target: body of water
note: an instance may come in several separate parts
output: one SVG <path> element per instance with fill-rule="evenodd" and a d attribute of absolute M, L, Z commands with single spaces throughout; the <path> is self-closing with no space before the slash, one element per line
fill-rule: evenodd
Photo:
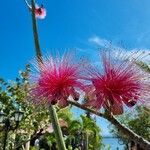
<path fill-rule="evenodd" d="M 103 137 L 103 144 L 107 147 L 103 149 L 106 150 L 108 150 L 109 145 L 110 146 L 110 150 L 124 150 L 124 145 L 120 145 L 118 142 L 118 138 L 108 137 Z"/>

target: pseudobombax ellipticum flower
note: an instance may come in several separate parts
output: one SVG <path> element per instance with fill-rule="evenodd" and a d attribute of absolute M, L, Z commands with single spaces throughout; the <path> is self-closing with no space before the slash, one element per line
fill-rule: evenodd
<path fill-rule="evenodd" d="M 37 3 L 35 6 L 35 17 L 40 19 L 44 19 L 46 16 L 46 10 L 43 5 L 42 3 L 40 7 Z M 26 4 L 30 11 L 32 11 L 32 7 L 28 2 L 27 0 L 24 0 Z"/>
<path fill-rule="evenodd" d="M 73 62 L 71 55 L 66 55 L 60 58 L 58 57 L 55 58 L 51 56 L 43 60 L 43 63 L 38 63 L 38 65 L 35 65 L 36 71 L 37 72 L 33 73 L 32 78 L 34 82 L 33 88 L 31 89 L 31 93 L 34 99 L 34 102 L 40 103 L 44 102 L 52 104 L 56 104 L 57 102 L 60 106 L 64 106 L 68 105 L 67 100 L 69 96 L 72 96 L 75 100 L 79 98 L 79 93 L 76 91 L 83 87 L 82 83 L 80 79 L 80 75 L 81 69 L 79 64 Z M 38 66 L 39 64 L 40 68 Z"/>
<path fill-rule="evenodd" d="M 35 16 L 40 19 L 44 19 L 46 16 L 46 9 L 42 6 L 44 5 L 38 6 L 36 3 L 35 8 Z"/>
<path fill-rule="evenodd" d="M 135 63 L 136 59 L 121 59 L 114 57 L 112 57 L 110 53 L 104 52 L 102 54 L 102 63 L 103 69 L 101 70 L 93 67 L 93 68 L 88 69 L 89 79 L 92 83 L 92 84 L 87 86 L 86 93 L 88 100 L 87 105 L 92 106 L 97 109 L 103 107 L 115 115 L 118 115 L 123 113 L 123 104 L 124 104 L 129 107 L 130 107 L 134 106 L 137 102 L 138 101 L 145 101 L 147 97 L 148 99 L 149 97 L 149 84 L 148 75 L 139 68 L 138 67 Z"/>

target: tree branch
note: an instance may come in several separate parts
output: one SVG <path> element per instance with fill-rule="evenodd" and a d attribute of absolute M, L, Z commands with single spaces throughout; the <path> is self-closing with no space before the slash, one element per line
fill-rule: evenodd
<path fill-rule="evenodd" d="M 105 118 L 105 115 L 104 114 L 89 108 L 84 106 L 79 103 L 73 101 L 69 101 L 69 105 L 70 104 L 84 110 L 94 114 L 101 117 Z"/>
<path fill-rule="evenodd" d="M 119 129 L 119 131 L 120 131 L 124 134 L 130 139 L 134 141 L 134 142 L 139 144 L 140 146 L 146 150 L 150 150 L 150 142 L 146 140 L 142 137 L 137 134 L 130 129 L 128 128 L 124 125 L 119 122 L 114 116 L 109 116 L 109 115 L 104 118 L 107 119 L 109 121 Z"/>
<path fill-rule="evenodd" d="M 110 122 L 114 125 L 124 134 L 130 139 L 134 141 L 134 142 L 139 144 L 140 146 L 146 150 L 150 150 L 150 142 L 146 140 L 142 137 L 133 132 L 132 130 L 128 128 L 124 125 L 119 122 L 113 115 L 105 114 L 103 114 L 97 111 L 91 109 L 84 106 L 79 103 L 73 101 L 69 101 L 70 104 L 84 110 L 89 111 L 89 112 L 94 114 L 100 117 L 102 117 Z"/>

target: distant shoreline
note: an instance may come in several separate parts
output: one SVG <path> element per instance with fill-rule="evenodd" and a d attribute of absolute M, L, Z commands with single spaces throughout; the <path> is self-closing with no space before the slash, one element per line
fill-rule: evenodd
<path fill-rule="evenodd" d="M 118 137 L 108 136 L 102 136 L 102 138 L 114 138 L 118 139 Z"/>
<path fill-rule="evenodd" d="M 103 150 L 106 150 L 108 146 L 109 147 L 110 145 L 111 150 L 117 150 L 119 147 L 119 150 L 124 150 L 124 146 L 126 146 L 124 144 L 120 144 L 118 140 L 120 140 L 116 137 L 110 136 L 102 136 L 102 139 L 103 143 L 106 147 L 106 149 Z"/>

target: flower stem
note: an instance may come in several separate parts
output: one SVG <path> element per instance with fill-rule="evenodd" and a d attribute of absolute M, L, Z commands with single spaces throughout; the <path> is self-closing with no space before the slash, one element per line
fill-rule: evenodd
<path fill-rule="evenodd" d="M 57 114 L 55 109 L 53 105 L 50 105 L 49 108 L 50 116 L 52 123 L 52 124 L 54 131 L 58 147 L 59 150 L 66 150 L 65 145 L 63 138 L 62 132 L 59 124 Z M 38 35 L 37 25 L 36 23 L 35 12 L 34 14 L 35 10 L 35 0 L 32 0 L 32 24 L 33 30 L 34 40 L 36 53 L 37 61 L 39 62 L 39 66 L 40 68 L 40 63 L 42 63 L 43 62 L 42 57 L 42 53 L 40 47 Z"/>
<path fill-rule="evenodd" d="M 57 142 L 59 150 L 66 150 L 65 145 L 63 138 L 63 137 L 59 123 L 58 118 L 56 114 L 57 114 L 54 106 L 52 105 L 50 105 L 49 107 L 49 111 L 51 118 L 52 123 L 53 121 L 52 125 L 55 132 L 55 135 L 58 142 Z"/>
<path fill-rule="evenodd" d="M 36 1 L 32 0 L 32 25 L 34 38 L 35 48 L 37 60 L 38 62 L 42 62 L 42 53 L 40 47 L 39 38 L 38 33 L 37 24 L 35 16 L 35 12 L 34 14 L 35 10 L 35 2 Z"/>

